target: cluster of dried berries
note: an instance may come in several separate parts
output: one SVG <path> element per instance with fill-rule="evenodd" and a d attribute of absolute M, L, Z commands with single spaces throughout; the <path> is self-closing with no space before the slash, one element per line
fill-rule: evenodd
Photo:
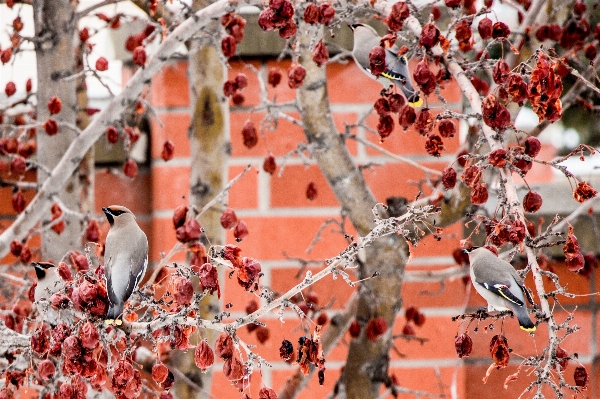
<path fill-rule="evenodd" d="M 229 244 L 223 248 L 222 255 L 223 258 L 231 262 L 232 266 L 237 274 L 237 278 L 239 285 L 243 287 L 247 291 L 252 292 L 258 290 L 258 283 L 259 279 L 262 275 L 261 270 L 261 266 L 258 261 L 252 258 L 240 256 L 241 250 L 239 247 Z"/>
<path fill-rule="evenodd" d="M 466 333 L 459 335 L 455 337 L 455 349 L 459 358 L 467 357 L 471 354 L 472 350 L 472 345 L 473 345 L 471 337 Z"/>
<path fill-rule="evenodd" d="M 387 321 L 381 316 L 372 318 L 368 321 L 365 329 L 365 333 L 367 337 L 370 341 L 375 342 L 387 331 L 389 327 Z"/>
<path fill-rule="evenodd" d="M 306 7 L 304 11 L 303 18 L 306 23 L 313 24 L 319 23 L 326 26 L 330 24 L 333 20 L 335 16 L 335 10 L 330 4 L 325 2 L 318 6 L 313 3 L 309 3 Z"/>
<path fill-rule="evenodd" d="M 231 98 L 234 105 L 241 105 L 245 101 L 245 97 L 241 92 L 244 88 L 248 86 L 248 80 L 246 75 L 240 72 L 234 79 L 230 79 L 225 82 L 223 88 L 224 95 Z"/>
<path fill-rule="evenodd" d="M 415 328 L 414 330 L 413 324 L 418 327 L 422 327 L 426 319 L 424 313 L 420 312 L 418 308 L 414 306 L 409 306 L 405 311 L 406 323 L 402 331 L 403 335 L 412 336 L 416 335 Z"/>
<path fill-rule="evenodd" d="M 230 34 L 222 39 L 221 46 L 224 56 L 229 58 L 235 55 L 236 45 L 240 43 L 244 36 L 246 21 L 239 15 L 232 13 L 228 13 L 222 16 L 221 21 L 222 25 L 225 29 Z"/>
<path fill-rule="evenodd" d="M 580 181 L 577 186 L 573 193 L 573 196 L 575 200 L 581 203 L 596 196 L 598 192 L 586 182 Z"/>
<path fill-rule="evenodd" d="M 405 105 L 406 101 L 404 97 L 397 93 L 388 94 L 384 92 L 384 96 L 380 97 L 374 104 L 374 108 L 379 116 L 379 122 L 377 128 L 378 133 L 380 137 L 382 141 L 391 134 L 394 128 L 394 121 L 390 113 L 399 113 Z"/>
<path fill-rule="evenodd" d="M 572 226 L 569 226 L 569 231 L 565 245 L 563 247 L 563 251 L 565 255 L 567 268 L 571 271 L 576 272 L 580 271 L 584 267 L 585 261 L 576 237 L 574 234 Z"/>
<path fill-rule="evenodd" d="M 494 94 L 490 93 L 485 98 L 482 103 L 482 116 L 485 124 L 496 130 L 502 130 L 510 124 L 510 114 L 507 108 L 499 102 L 497 97 Z"/>
<path fill-rule="evenodd" d="M 157 363 L 152 367 L 151 374 L 154 381 L 163 389 L 169 389 L 173 386 L 174 382 L 174 376 L 170 370 L 162 363 Z"/>
<path fill-rule="evenodd" d="M 105 316 L 108 310 L 109 303 L 105 284 L 102 278 L 90 274 L 86 274 L 78 279 L 73 289 L 69 295 L 75 308 L 80 311 L 83 311 L 96 316 Z M 56 302 L 60 303 L 63 299 L 59 293 L 53 295 L 50 300 L 54 306 Z"/>
<path fill-rule="evenodd" d="M 187 206 L 181 205 L 175 209 L 172 220 L 175 230 L 177 240 L 183 243 L 188 243 L 197 241 L 201 237 L 202 230 L 200 225 L 196 218 L 192 216 L 188 217 L 189 210 Z"/>
<path fill-rule="evenodd" d="M 472 30 L 470 21 L 466 19 L 462 19 L 455 25 L 455 37 L 459 43 L 459 49 L 464 52 L 468 52 L 473 48 L 474 40 L 472 36 Z"/>
<path fill-rule="evenodd" d="M 221 333 L 215 344 L 215 354 L 223 360 L 224 360 L 223 368 L 223 372 L 226 378 L 231 381 L 237 381 L 241 379 L 245 376 L 245 368 L 242 362 L 234 351 L 234 345 L 232 337 L 225 333 Z"/>
<path fill-rule="evenodd" d="M 310 364 L 312 364 L 318 368 L 318 377 L 320 386 L 324 384 L 325 360 L 320 335 L 321 327 L 317 326 L 313 333 L 312 338 L 303 336 L 299 338 L 297 361 L 303 374 L 308 375 L 310 371 Z"/>
<path fill-rule="evenodd" d="M 398 2 L 393 5 L 390 13 L 384 21 L 388 26 L 390 31 L 395 32 L 401 30 L 403 26 L 404 21 L 410 16 L 410 12 L 408 6 L 405 2 Z"/>
<path fill-rule="evenodd" d="M 118 397 L 123 397 L 129 399 L 137 398 L 140 395 L 142 387 L 141 375 L 139 370 L 132 365 L 128 360 L 120 360 L 114 368 L 111 378 L 111 391 Z"/>
<path fill-rule="evenodd" d="M 134 52 L 138 48 L 144 48 L 144 41 L 154 33 L 156 29 L 156 26 L 152 24 L 147 24 L 143 31 L 139 32 L 140 33 L 130 35 L 126 40 L 125 45 L 126 50 L 130 52 Z M 80 31 L 80 40 L 85 43 L 89 37 L 89 33 L 87 33 L 87 28 L 84 28 L 85 30 Z"/>
<path fill-rule="evenodd" d="M 266 31 L 277 29 L 281 38 L 288 39 L 295 35 L 297 31 L 297 26 L 293 19 L 294 13 L 294 8 L 292 4 L 289 0 L 269 0 L 269 6 L 262 11 L 259 16 L 258 23 L 261 28 Z"/>
<path fill-rule="evenodd" d="M 487 219 L 485 222 L 485 229 L 487 238 L 494 246 L 499 247 L 509 242 L 515 245 L 522 243 L 526 235 L 527 229 L 523 222 L 517 219 L 512 221 L 510 220 L 499 221 L 495 219 Z"/>
<path fill-rule="evenodd" d="M 243 221 L 238 219 L 233 209 L 227 208 L 223 213 L 220 218 L 221 226 L 225 229 L 233 229 L 234 236 L 238 242 L 242 241 L 249 234 L 247 226 Z"/>
<path fill-rule="evenodd" d="M 315 63 L 319 66 L 325 65 L 329 59 L 329 54 L 327 49 L 322 39 L 315 46 L 312 53 L 312 58 Z"/>
<path fill-rule="evenodd" d="M 531 73 L 528 88 L 528 98 L 532 105 L 534 111 L 538 116 L 540 121 L 545 119 L 551 122 L 559 120 L 562 116 L 562 104 L 560 98 L 562 91 L 562 80 L 556 73 L 557 63 L 555 60 L 551 60 L 543 53 L 539 51 L 536 66 Z"/>

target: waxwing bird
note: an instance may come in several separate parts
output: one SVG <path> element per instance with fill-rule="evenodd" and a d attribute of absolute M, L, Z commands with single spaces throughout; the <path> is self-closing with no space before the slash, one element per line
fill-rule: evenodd
<path fill-rule="evenodd" d="M 56 268 L 54 264 L 49 262 L 31 262 L 35 269 L 37 280 L 37 284 L 34 295 L 35 302 L 38 302 L 42 299 L 50 300 L 51 296 L 62 288 L 64 284 L 63 280 L 59 276 Z"/>
<path fill-rule="evenodd" d="M 106 238 L 104 259 L 105 277 L 110 305 L 107 316 L 107 325 L 122 314 L 125 303 L 131 295 L 133 291 L 142 280 L 146 271 L 148 262 L 148 242 L 145 234 L 138 225 L 132 212 L 124 206 L 113 205 L 102 209 L 110 225 L 110 229 Z"/>
<path fill-rule="evenodd" d="M 423 101 L 415 90 L 411 82 L 408 66 L 408 61 L 406 56 L 398 56 L 399 50 L 395 44 L 391 49 L 386 48 L 386 70 L 378 77 L 373 75 L 369 68 L 369 54 L 372 48 L 380 45 L 381 38 L 373 28 L 367 25 L 361 24 L 348 25 L 353 30 L 354 41 L 352 53 L 355 61 L 363 72 L 373 79 L 377 80 L 384 85 L 386 89 L 395 84 L 403 93 L 412 107 L 420 107 Z"/>
<path fill-rule="evenodd" d="M 521 329 L 530 332 L 536 331 L 536 327 L 531 320 L 528 314 L 525 298 L 533 305 L 533 301 L 529 292 L 523 285 L 523 281 L 511 264 L 499 258 L 489 250 L 483 247 L 478 247 L 463 250 L 469 254 L 471 280 L 476 290 L 488 302 L 488 311 L 511 311 L 516 315 Z"/>

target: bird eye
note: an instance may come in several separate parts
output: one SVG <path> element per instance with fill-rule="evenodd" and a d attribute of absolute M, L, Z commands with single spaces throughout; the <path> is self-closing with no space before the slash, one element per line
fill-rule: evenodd
<path fill-rule="evenodd" d="M 111 210 L 112 215 L 114 216 L 118 216 L 126 212 L 123 211 L 121 210 Z"/>

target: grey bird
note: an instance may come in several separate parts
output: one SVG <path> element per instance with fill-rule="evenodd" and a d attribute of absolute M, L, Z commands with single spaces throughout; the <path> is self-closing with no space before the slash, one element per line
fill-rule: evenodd
<path fill-rule="evenodd" d="M 124 305 L 144 276 L 148 266 L 148 241 L 145 234 L 138 225 L 132 212 L 124 206 L 113 205 L 102 209 L 110 225 L 110 229 L 106 238 L 104 260 L 105 277 L 110 305 L 107 315 L 107 324 L 111 324 L 112 320 L 116 320 L 123 312 Z M 116 324 L 120 324 L 117 320 Z"/>
<path fill-rule="evenodd" d="M 488 302 L 488 311 L 512 311 L 517 318 L 520 326 L 525 331 L 532 332 L 536 330 L 536 326 L 531 320 L 528 314 L 525 298 L 533 305 L 533 300 L 529 292 L 525 287 L 522 280 L 511 264 L 499 258 L 483 246 L 464 250 L 469 254 L 471 280 L 476 290 Z"/>
<path fill-rule="evenodd" d="M 353 32 L 354 40 L 352 54 L 357 64 L 363 72 L 373 79 L 377 80 L 384 85 L 386 89 L 395 85 L 400 89 L 412 107 L 420 107 L 423 101 L 415 90 L 411 82 L 408 66 L 408 61 L 406 56 L 398 56 L 399 50 L 395 44 L 391 49 L 386 48 L 386 70 L 378 77 L 373 75 L 370 70 L 369 54 L 372 48 L 376 46 L 380 46 L 380 40 L 382 39 L 372 27 L 360 23 L 349 25 Z"/>
<path fill-rule="evenodd" d="M 58 274 L 55 265 L 49 262 L 31 262 L 35 269 L 37 280 L 37 284 L 34 295 L 35 302 L 38 302 L 43 299 L 49 300 L 52 295 L 60 290 L 65 284 Z"/>

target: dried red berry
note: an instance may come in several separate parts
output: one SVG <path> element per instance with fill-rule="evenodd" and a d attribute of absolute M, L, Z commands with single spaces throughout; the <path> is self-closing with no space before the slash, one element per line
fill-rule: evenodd
<path fill-rule="evenodd" d="M 391 115 L 387 114 L 386 115 L 382 115 L 379 117 L 379 121 L 377 127 L 377 131 L 379 135 L 382 140 L 388 137 L 393 132 L 394 126 L 394 121 Z"/>
<path fill-rule="evenodd" d="M 394 94 L 391 94 L 388 100 L 388 106 L 390 111 L 396 113 L 400 111 L 401 107 L 405 105 L 407 103 L 406 102 L 405 98 L 401 95 L 397 93 L 392 93 Z"/>
<path fill-rule="evenodd" d="M 384 48 L 378 45 L 372 48 L 369 53 L 369 67 L 370 71 L 374 76 L 378 76 L 386 70 L 386 53 Z"/>
<path fill-rule="evenodd" d="M 311 201 L 315 200 L 318 194 L 318 192 L 316 184 L 312 181 L 310 181 L 306 189 L 306 198 L 310 201 Z"/>
<path fill-rule="evenodd" d="M 259 343 L 263 344 L 269 340 L 270 336 L 270 332 L 268 328 L 264 326 L 257 326 L 256 331 L 256 337 L 259 342 Z"/>
<path fill-rule="evenodd" d="M 253 122 L 249 118 L 244 124 L 242 129 L 243 141 L 244 145 L 249 149 L 253 148 L 258 142 L 258 134 Z"/>
<path fill-rule="evenodd" d="M 137 176 L 138 172 L 138 167 L 136 162 L 132 159 L 127 159 L 127 160 L 124 165 L 123 169 L 124 175 L 130 178 L 134 178 Z"/>
<path fill-rule="evenodd" d="M 168 375 L 169 371 L 169 370 L 165 365 L 161 363 L 158 363 L 153 366 L 151 371 L 152 377 L 155 382 L 160 384 L 161 383 L 165 381 Z"/>
<path fill-rule="evenodd" d="M 485 185 L 485 183 L 479 183 L 481 184 L 477 184 L 472 188 L 470 196 L 471 203 L 475 205 L 482 205 L 486 203 L 488 199 L 488 191 Z"/>
<path fill-rule="evenodd" d="M 243 377 L 244 373 L 244 368 L 242 362 L 236 357 L 230 357 L 225 360 L 223 367 L 223 373 L 226 378 L 230 381 L 235 381 L 239 380 Z"/>
<path fill-rule="evenodd" d="M 106 130 L 106 136 L 107 140 L 110 144 L 114 144 L 118 141 L 119 137 L 119 134 L 117 130 L 114 126 L 109 126 Z"/>
<path fill-rule="evenodd" d="M 52 360 L 48 359 L 39 363 L 37 367 L 38 371 L 38 374 L 42 380 L 49 380 L 53 378 L 55 374 L 56 369 L 54 364 Z"/>
<path fill-rule="evenodd" d="M 428 50 L 435 46 L 439 41 L 440 31 L 434 23 L 427 23 L 423 28 L 420 37 L 419 41 L 419 45 L 426 48 Z"/>
<path fill-rule="evenodd" d="M 568 352 L 559 346 L 556 349 L 556 363 L 554 366 L 555 369 L 557 363 L 560 367 L 560 371 L 564 371 L 568 365 L 569 359 L 569 357 Z"/>
<path fill-rule="evenodd" d="M 227 35 L 222 39 L 221 44 L 221 49 L 223 53 L 223 54 L 226 58 L 230 58 L 234 56 L 236 51 L 236 42 L 235 38 L 231 35 Z"/>
<path fill-rule="evenodd" d="M 291 342 L 287 340 L 284 339 L 281 345 L 279 350 L 280 358 L 285 361 L 289 360 L 292 356 L 293 352 L 293 346 Z"/>
<path fill-rule="evenodd" d="M 457 179 L 457 174 L 454 168 L 450 167 L 448 167 L 443 170 L 442 175 L 442 182 L 443 186 L 447 189 L 451 189 L 455 187 Z"/>
<path fill-rule="evenodd" d="M 469 42 L 472 36 L 472 33 L 471 22 L 463 19 L 456 24 L 455 29 L 455 35 L 456 39 L 460 42 Z"/>
<path fill-rule="evenodd" d="M 325 25 L 329 25 L 333 20 L 335 16 L 335 9 L 328 3 L 324 3 L 319 6 L 319 15 L 318 22 L 321 24 Z"/>
<path fill-rule="evenodd" d="M 24 196 L 21 190 L 19 189 L 13 194 L 12 199 L 12 203 L 13 209 L 18 213 L 22 213 L 26 206 L 26 201 Z"/>
<path fill-rule="evenodd" d="M 493 79 L 496 84 L 501 84 L 505 82 L 510 72 L 510 68 L 506 61 L 505 61 L 501 59 L 494 65 L 493 72 Z"/>
<path fill-rule="evenodd" d="M 176 302 L 180 305 L 185 306 L 189 306 L 192 301 L 194 293 L 194 289 L 190 280 L 186 278 L 180 276 L 176 276 L 173 280 L 173 295 Z"/>
<path fill-rule="evenodd" d="M 174 143 L 170 140 L 166 140 L 163 145 L 163 148 L 161 154 L 162 159 L 166 162 L 172 159 L 174 155 Z"/>
<path fill-rule="evenodd" d="M 267 80 L 269 84 L 273 87 L 274 87 L 278 86 L 281 81 L 282 77 L 282 74 L 279 68 L 273 67 L 269 69 L 268 74 Z M 315 4 L 310 3 L 313 5 Z"/>
<path fill-rule="evenodd" d="M 402 107 L 399 112 L 399 123 L 403 128 L 405 131 L 415 122 L 416 118 L 416 113 L 413 107 L 412 107 L 407 104 Z"/>
<path fill-rule="evenodd" d="M 414 126 L 418 133 L 424 136 L 431 132 L 433 128 L 434 124 L 434 119 L 430 112 L 428 108 L 423 108 L 419 113 L 415 122 Z"/>
<path fill-rule="evenodd" d="M 108 61 L 106 58 L 102 57 L 101 57 L 97 59 L 95 66 L 96 66 L 96 70 L 101 71 L 106 71 L 108 68 Z"/>
<path fill-rule="evenodd" d="M 385 333 L 388 329 L 388 323 L 384 318 L 380 316 L 381 317 L 374 318 L 369 321 L 366 328 L 366 334 L 367 338 L 373 342 L 376 342 L 379 337 Z"/>
<path fill-rule="evenodd" d="M 177 240 L 183 243 L 187 243 L 193 241 L 195 241 L 199 239 L 201 235 L 201 227 L 198 221 L 194 218 L 189 218 L 183 225 L 176 229 L 176 236 Z"/>
<path fill-rule="evenodd" d="M 54 96 L 53 95 L 48 102 L 48 109 L 51 115 L 52 114 L 57 114 L 61 112 L 62 106 L 62 102 L 59 97 Z"/>
<path fill-rule="evenodd" d="M 91 322 L 87 321 L 81 328 L 79 332 L 79 337 L 82 347 L 90 350 L 96 348 L 99 342 L 99 333 L 95 326 Z"/>
<path fill-rule="evenodd" d="M 216 290 L 220 299 L 220 286 L 218 280 L 218 272 L 216 268 L 212 264 L 208 263 L 204 263 L 199 269 L 198 274 L 200 285 L 201 290 L 206 290 L 212 295 Z"/>
<path fill-rule="evenodd" d="M 319 16 L 319 7 L 313 3 L 309 3 L 306 7 L 304 11 L 303 17 L 305 22 L 309 24 L 315 24 L 318 22 Z"/>
<path fill-rule="evenodd" d="M 403 22 L 410 16 L 410 12 L 408 6 L 405 2 L 395 2 L 390 13 L 386 18 L 385 21 L 391 31 L 394 32 L 401 30 L 403 26 Z"/>
<path fill-rule="evenodd" d="M 586 369 L 582 366 L 577 366 L 574 372 L 574 377 L 575 385 L 579 387 L 586 389 L 589 381 L 589 377 Z"/>
<path fill-rule="evenodd" d="M 446 138 L 453 138 L 456 132 L 456 128 L 454 122 L 450 120 L 446 119 L 442 120 L 438 123 L 438 131 L 441 137 Z"/>
<path fill-rule="evenodd" d="M 26 162 L 24 158 L 20 156 L 17 156 L 12 159 L 11 164 L 11 172 L 17 175 L 24 175 L 27 169 L 27 165 Z"/>
<path fill-rule="evenodd" d="M 245 222 L 241 220 L 239 220 L 236 224 L 233 232 L 234 236 L 238 242 L 242 241 L 243 239 L 247 237 L 249 233 L 248 228 Z"/>
<path fill-rule="evenodd" d="M 196 366 L 204 372 L 206 372 L 210 366 L 214 363 L 214 353 L 212 349 L 205 340 L 201 340 L 201 342 L 196 346 L 194 354 L 194 358 Z"/>
<path fill-rule="evenodd" d="M 490 343 L 490 352 L 497 369 L 505 368 L 508 364 L 510 356 L 507 339 L 502 335 L 495 335 L 492 339 Z"/>
<path fill-rule="evenodd" d="M 506 38 L 510 35 L 510 30 L 508 26 L 503 22 L 495 22 L 492 28 L 492 36 L 494 39 L 501 38 Z"/>
<path fill-rule="evenodd" d="M 538 211 L 541 207 L 543 202 L 540 194 L 534 191 L 530 191 L 523 197 L 523 207 L 526 212 L 534 213 Z"/>
<path fill-rule="evenodd" d="M 293 89 L 301 87 L 303 83 L 304 79 L 306 75 L 306 71 L 305 68 L 299 65 L 292 65 L 288 70 L 288 86 Z"/>
<path fill-rule="evenodd" d="M 455 347 L 457 354 L 460 358 L 464 357 L 468 357 L 471 353 L 472 349 L 472 340 L 468 334 L 465 333 L 460 335 L 455 338 Z"/>
<path fill-rule="evenodd" d="M 351 337 L 353 338 L 357 338 L 360 334 L 362 328 L 360 324 L 357 320 L 354 320 L 350 325 L 348 331 Z"/>
<path fill-rule="evenodd" d="M 20 254 L 23 246 L 19 241 L 15 240 L 12 240 L 10 244 L 10 250 L 11 254 L 18 257 Z"/>
<path fill-rule="evenodd" d="M 585 181 L 581 181 L 573 192 L 573 196 L 575 200 L 581 203 L 596 196 L 598 192 Z"/>
<path fill-rule="evenodd" d="M 329 59 L 329 54 L 327 49 L 325 45 L 321 39 L 315 46 L 315 47 L 312 53 L 312 58 L 315 63 L 319 66 L 326 64 Z"/>
<path fill-rule="evenodd" d="M 220 218 L 220 222 L 223 228 L 228 229 L 230 229 L 234 227 L 238 222 L 238 220 L 234 210 L 231 208 L 227 208 L 223 213 Z"/>
<path fill-rule="evenodd" d="M 416 334 L 416 332 L 414 328 L 411 323 L 406 323 L 403 328 L 402 333 L 403 335 L 408 336 L 415 336 Z"/>
<path fill-rule="evenodd" d="M 16 92 L 16 86 L 14 82 L 11 81 L 6 84 L 5 89 L 6 96 L 9 97 L 15 94 Z"/>
<path fill-rule="evenodd" d="M 134 49 L 133 54 L 133 62 L 135 65 L 144 66 L 146 62 L 147 57 L 145 48 L 143 46 L 139 46 Z"/>
<path fill-rule="evenodd" d="M 434 92 L 437 84 L 437 81 L 435 76 L 428 67 L 428 63 L 424 60 L 418 63 L 413 73 L 413 77 L 415 81 L 419 86 L 424 95 L 428 95 Z"/>
<path fill-rule="evenodd" d="M 486 17 L 486 18 L 481 19 L 478 24 L 478 31 L 482 39 L 486 40 L 492 37 L 493 25 L 493 24 L 492 20 Z"/>
<path fill-rule="evenodd" d="M 263 170 L 271 175 L 272 175 L 276 172 L 277 166 L 275 157 L 271 154 L 270 154 L 264 159 L 263 164 Z"/>
<path fill-rule="evenodd" d="M 1 51 L 0 52 L 0 61 L 4 64 L 8 63 L 12 57 L 12 49 L 13 48 L 9 47 Z"/>
<path fill-rule="evenodd" d="M 435 134 L 430 134 L 427 138 L 425 145 L 426 150 L 429 155 L 437 157 L 441 156 L 444 149 L 443 141 L 439 135 Z"/>

